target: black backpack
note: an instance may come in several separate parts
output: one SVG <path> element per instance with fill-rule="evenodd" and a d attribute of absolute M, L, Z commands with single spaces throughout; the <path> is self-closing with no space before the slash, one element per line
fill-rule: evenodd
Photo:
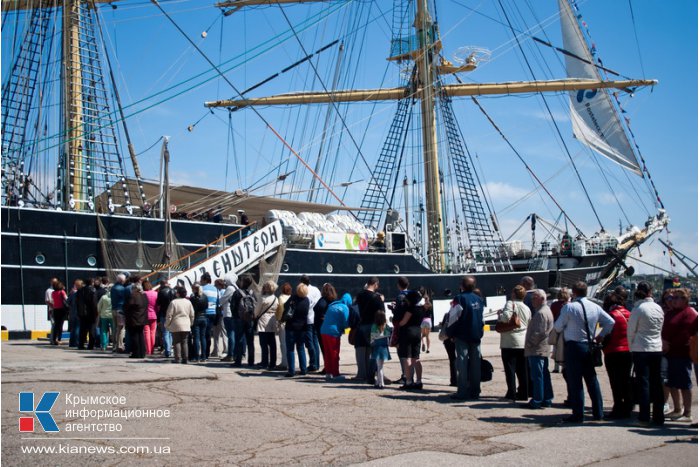
<path fill-rule="evenodd" d="M 254 312 L 255 314 L 256 301 L 255 296 L 247 290 L 242 290 L 240 299 L 238 302 L 238 314 L 239 318 L 246 322 L 250 322 L 254 321 L 255 317 Z"/>
<path fill-rule="evenodd" d="M 293 317 L 295 313 L 295 301 L 293 297 L 290 297 L 285 303 L 283 308 L 283 312 L 280 320 L 282 323 L 286 323 L 290 321 Z"/>

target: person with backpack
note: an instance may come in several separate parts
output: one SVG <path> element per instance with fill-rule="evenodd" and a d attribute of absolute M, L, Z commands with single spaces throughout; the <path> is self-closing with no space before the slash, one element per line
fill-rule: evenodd
<path fill-rule="evenodd" d="M 253 279 L 248 273 L 239 278 L 238 290 L 235 291 L 231 304 L 232 315 L 234 319 L 234 331 L 235 337 L 234 360 L 233 367 L 242 367 L 242 360 L 247 348 L 247 360 L 248 366 L 254 366 L 255 353 L 253 337 L 254 333 L 253 326 L 254 314 L 256 303 L 256 298 L 252 289 Z"/>
<path fill-rule="evenodd" d="M 304 348 L 307 321 L 310 307 L 308 296 L 308 286 L 302 282 L 297 286 L 295 295 L 291 296 L 285 305 L 285 310 L 283 316 L 291 316 L 285 321 L 286 325 L 286 340 L 288 371 L 286 377 L 295 377 L 295 367 L 294 350 L 296 349 L 298 355 L 301 375 L 307 375 L 307 365 L 306 354 Z"/>
<path fill-rule="evenodd" d="M 255 321 L 261 348 L 261 362 L 257 365 L 272 371 L 276 365 L 277 355 L 277 348 L 275 338 L 275 333 L 277 326 L 275 315 L 278 303 L 278 298 L 274 295 L 278 285 L 273 280 L 267 280 L 262 287 L 262 294 L 261 299 L 257 302 L 255 310 Z"/>
<path fill-rule="evenodd" d="M 195 282 L 192 286 L 192 293 L 189 298 L 192 304 L 194 311 L 194 322 L 191 330 L 193 335 L 194 345 L 194 352 L 192 360 L 202 363 L 207 360 L 206 352 L 207 346 L 207 337 L 206 333 L 207 327 L 207 315 L 208 301 L 207 296 L 203 293 L 202 288 L 199 282 Z"/>
<path fill-rule="evenodd" d="M 358 372 L 356 378 L 365 381 L 369 384 L 374 384 L 374 379 L 376 371 L 375 362 L 371 357 L 372 351 L 370 340 L 370 334 L 371 328 L 374 323 L 375 314 L 379 311 L 384 311 L 384 297 L 378 292 L 379 286 L 379 279 L 376 277 L 370 277 L 363 290 L 356 297 L 356 303 L 359 310 L 360 320 L 359 325 L 354 333 L 354 343 Z"/>
<path fill-rule="evenodd" d="M 396 305 L 396 309 L 401 309 L 401 319 L 398 324 L 399 328 L 397 353 L 402 361 L 402 367 L 407 381 L 398 389 L 407 390 L 423 390 L 422 377 L 422 365 L 420 361 L 421 329 L 420 327 L 424 316 L 424 302 L 419 292 L 414 290 L 408 290 L 403 296 L 403 300 Z"/>

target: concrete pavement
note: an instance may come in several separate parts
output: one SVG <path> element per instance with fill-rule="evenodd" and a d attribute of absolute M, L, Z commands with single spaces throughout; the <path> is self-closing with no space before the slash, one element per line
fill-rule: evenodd
<path fill-rule="evenodd" d="M 496 332 L 488 332 L 481 350 L 495 368 L 493 381 L 482 384 L 482 400 L 457 404 L 450 399 L 449 372 L 445 351 L 434 332 L 432 353 L 423 355 L 425 391 L 401 392 L 393 384 L 382 391 L 350 380 L 331 384 L 318 374 L 288 379 L 283 373 L 232 367 L 220 362 L 180 365 L 159 357 L 136 360 L 112 354 L 52 347 L 40 341 L 2 342 L 2 460 L 6 465 L 53 464 L 159 465 L 222 464 L 447 465 L 673 465 L 677 467 L 698 464 L 697 431 L 686 424 L 672 423 L 661 429 L 636 427 L 630 422 L 589 422 L 574 427 L 557 424 L 569 411 L 560 404 L 566 392 L 562 375 L 553 375 L 556 407 L 533 412 L 500 399 L 506 391 Z M 34 392 L 36 406 L 43 393 L 57 390 L 60 394 L 51 412 L 61 432 L 45 434 L 35 419 L 35 432 L 19 433 L 19 418 L 33 415 L 18 412 L 18 393 Z M 341 371 L 351 378 L 355 374 L 354 351 L 344 337 L 341 352 Z M 598 371 L 606 408 L 612 403 L 605 371 Z M 401 374 L 395 357 L 386 365 L 387 375 L 395 379 Z"/>

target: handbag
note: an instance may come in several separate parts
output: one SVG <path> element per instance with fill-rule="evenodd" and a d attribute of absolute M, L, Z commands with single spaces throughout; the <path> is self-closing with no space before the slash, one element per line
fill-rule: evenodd
<path fill-rule="evenodd" d="M 511 302 L 513 303 L 513 314 L 508 322 L 498 322 L 495 328 L 496 332 L 500 333 L 509 332 L 519 328 L 521 323 L 518 315 L 515 310 L 515 302 Z"/>
<path fill-rule="evenodd" d="M 592 362 L 594 367 L 603 367 L 603 356 L 602 351 L 603 345 L 595 341 L 591 338 L 590 329 L 589 329 L 585 307 L 582 301 L 580 301 L 583 311 L 584 319 L 584 323 L 586 331 L 589 348 L 589 352 L 591 356 Z"/>
<path fill-rule="evenodd" d="M 286 323 L 292 319 L 294 315 L 295 311 L 295 309 L 293 299 L 289 298 L 291 299 L 288 299 L 284 306 L 283 312 L 281 317 L 281 321 L 282 323 Z"/>

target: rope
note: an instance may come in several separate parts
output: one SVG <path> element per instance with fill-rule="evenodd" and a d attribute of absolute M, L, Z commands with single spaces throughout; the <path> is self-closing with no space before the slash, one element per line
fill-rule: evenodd
<path fill-rule="evenodd" d="M 569 158 L 590 206 L 602 231 L 604 228 L 600 218 L 593 204 L 587 189 L 577 168 L 559 127 L 543 94 L 541 93 L 536 93 L 541 97 L 553 124 L 561 141 L 566 153 Z M 510 20 L 504 8 L 501 0 L 499 0 L 499 4 L 514 36 L 519 49 L 524 59 L 528 69 L 533 79 L 537 79 L 525 54 L 519 39 L 518 39 L 514 29 L 512 28 Z"/>
<path fill-rule="evenodd" d="M 240 92 L 237 88 L 216 65 L 192 40 L 172 18 L 168 14 L 161 6 L 157 0 L 151 0 L 154 5 L 158 8 L 173 25 L 186 39 L 195 49 L 209 64 L 229 85 L 237 94 L 242 97 Z M 252 110 L 278 138 L 299 160 L 312 174 L 314 177 L 318 178 L 320 182 L 336 199 L 342 206 L 346 206 L 341 199 L 337 197 L 330 187 L 309 167 L 303 159 L 271 125 L 258 110 L 253 107 Z"/>
<path fill-rule="evenodd" d="M 539 184 L 559 209 L 574 227 L 578 233 L 582 234 L 582 232 L 564 210 L 557 201 L 519 153 L 494 121 L 477 100 L 472 96 L 472 100 L 486 117 L 494 128 L 506 142 L 520 160 L 523 163 L 530 174 Z"/>

